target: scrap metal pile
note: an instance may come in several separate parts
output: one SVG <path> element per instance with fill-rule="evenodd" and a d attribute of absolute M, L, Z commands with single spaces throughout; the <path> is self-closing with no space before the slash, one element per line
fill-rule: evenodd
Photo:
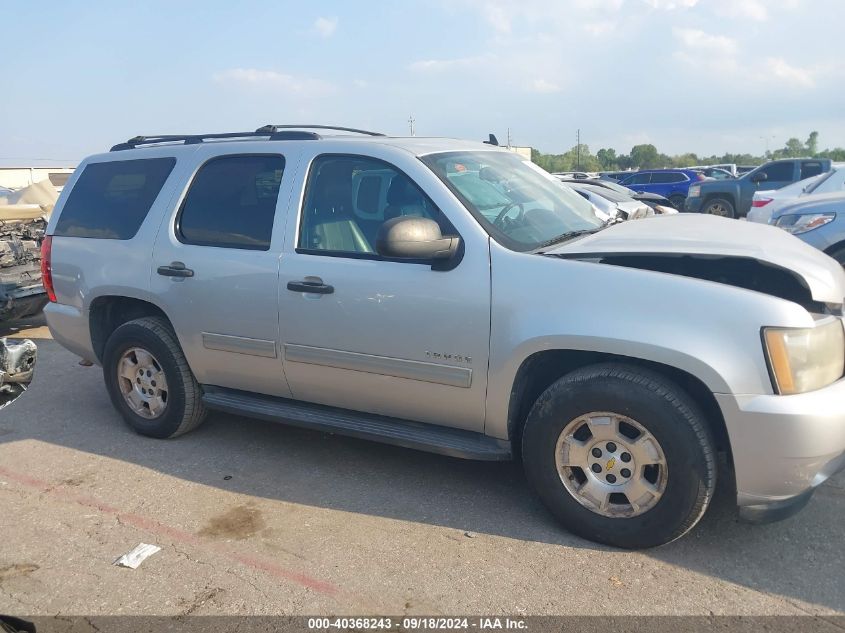
<path fill-rule="evenodd" d="M 6 198 L 0 197 L 0 322 L 36 314 L 46 304 L 46 296 L 41 282 L 40 261 L 40 247 L 49 217 L 58 195 L 48 180 L 23 189 Z"/>

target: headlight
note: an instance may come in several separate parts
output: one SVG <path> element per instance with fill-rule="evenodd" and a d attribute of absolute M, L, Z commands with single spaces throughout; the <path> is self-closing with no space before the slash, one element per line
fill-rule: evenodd
<path fill-rule="evenodd" d="M 823 324 L 812 328 L 763 328 L 763 334 L 765 349 L 773 379 L 775 390 L 782 395 L 802 393 L 824 387 L 840 379 L 845 371 L 845 331 L 839 319 L 833 318 Z"/>
<path fill-rule="evenodd" d="M 836 213 L 821 213 L 819 214 L 791 215 L 786 215 L 781 217 L 776 220 L 775 225 L 793 234 L 801 234 L 820 227 L 836 219 Z"/>
<path fill-rule="evenodd" d="M 688 197 L 699 197 L 701 189 L 700 185 L 691 185 L 689 188 L 688 193 Z"/>

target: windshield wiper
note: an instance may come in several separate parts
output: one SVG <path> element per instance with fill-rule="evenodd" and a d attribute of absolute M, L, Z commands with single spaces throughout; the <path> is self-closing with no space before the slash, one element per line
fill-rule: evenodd
<path fill-rule="evenodd" d="M 557 236 L 538 245 L 532 252 L 542 255 L 544 249 L 550 246 L 573 239 L 580 236 L 595 233 L 611 225 L 625 221 L 621 218 L 617 217 L 610 217 L 597 227 L 592 228 L 566 232 Z"/>

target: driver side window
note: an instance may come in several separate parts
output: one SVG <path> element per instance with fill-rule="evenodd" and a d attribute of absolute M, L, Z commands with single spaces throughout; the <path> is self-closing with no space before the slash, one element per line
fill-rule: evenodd
<path fill-rule="evenodd" d="M 340 155 L 325 155 L 316 158 L 311 165 L 301 217 L 298 248 L 304 251 L 320 251 L 376 255 L 376 237 L 383 223 L 394 218 L 404 216 L 418 216 L 436 220 L 445 234 L 453 231 L 441 212 L 412 180 L 396 168 L 380 160 L 360 156 Z"/>

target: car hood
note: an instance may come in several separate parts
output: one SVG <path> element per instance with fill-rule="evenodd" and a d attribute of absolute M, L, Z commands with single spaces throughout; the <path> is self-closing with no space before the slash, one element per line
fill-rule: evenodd
<path fill-rule="evenodd" d="M 706 279 L 777 295 L 807 305 L 813 302 L 842 305 L 845 294 L 845 273 L 836 261 L 797 238 L 776 227 L 700 214 L 663 215 L 615 224 L 598 232 L 547 250 L 544 254 L 572 259 L 590 260 Z"/>

